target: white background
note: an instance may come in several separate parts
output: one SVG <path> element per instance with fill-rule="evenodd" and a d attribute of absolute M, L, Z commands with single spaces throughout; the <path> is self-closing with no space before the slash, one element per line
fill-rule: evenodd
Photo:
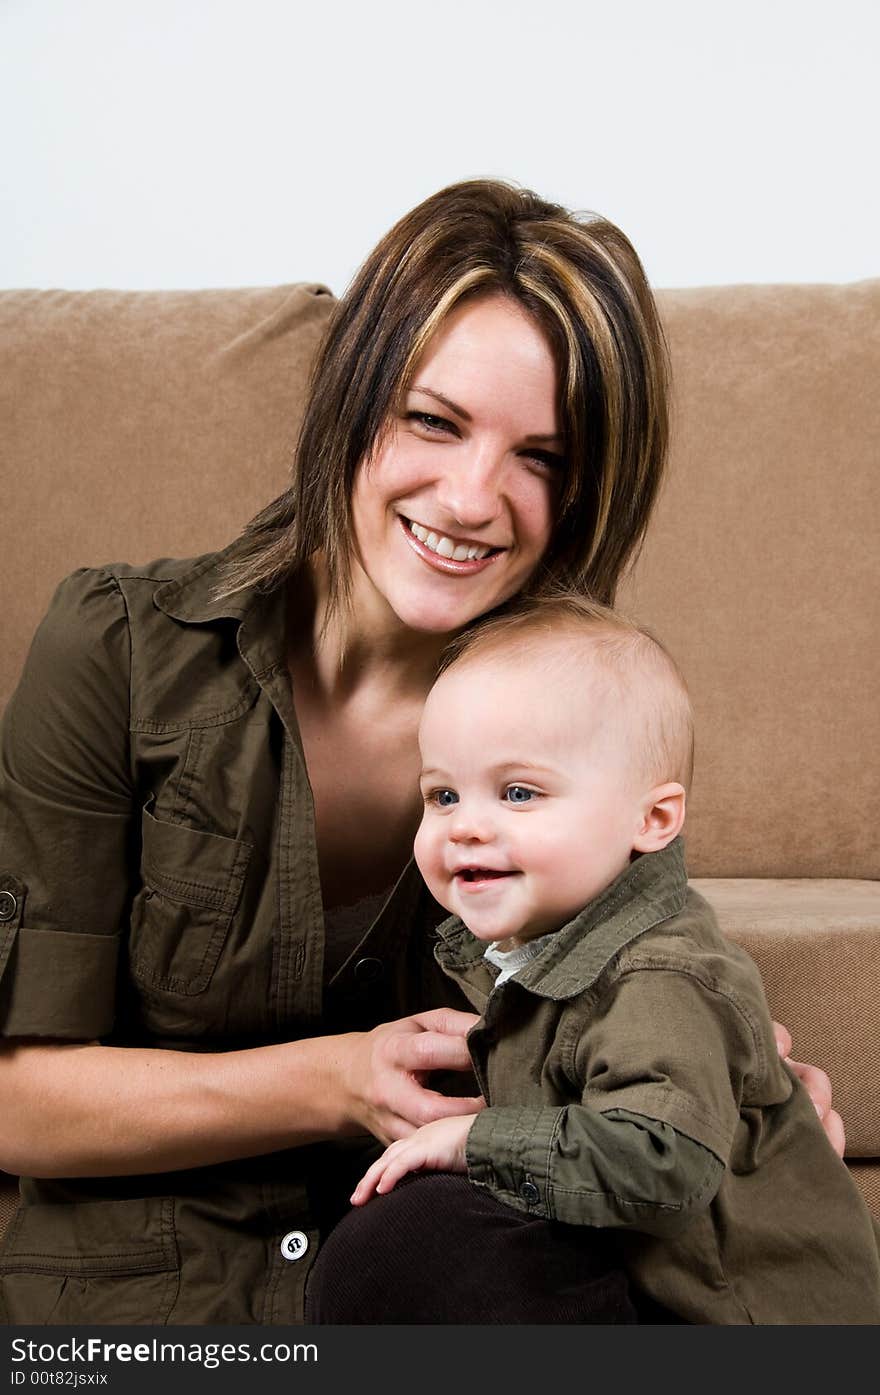
<path fill-rule="evenodd" d="M 420 198 L 457 179 L 487 175 L 510 178 L 570 207 L 600 211 L 620 224 L 635 242 L 655 286 L 780 281 L 846 281 L 880 274 L 878 195 L 880 12 L 879 0 L 742 0 L 724 5 L 704 0 L 331 0 L 307 5 L 285 0 L 0 0 L 0 286 L 201 287 L 320 280 L 339 293 L 378 236 Z"/>

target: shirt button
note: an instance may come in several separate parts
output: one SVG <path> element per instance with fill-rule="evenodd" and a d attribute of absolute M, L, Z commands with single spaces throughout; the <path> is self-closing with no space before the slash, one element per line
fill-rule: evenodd
<path fill-rule="evenodd" d="M 299 1260 L 304 1256 L 309 1246 L 308 1236 L 300 1230 L 293 1230 L 285 1235 L 280 1244 L 281 1253 L 286 1260 L 292 1262 Z"/>
<path fill-rule="evenodd" d="M 532 1206 L 537 1204 L 540 1200 L 540 1193 L 538 1188 L 533 1181 L 528 1180 L 522 1183 L 519 1189 L 519 1194 L 521 1198 L 528 1205 Z"/>
<path fill-rule="evenodd" d="M 15 896 L 6 889 L 0 892 L 0 922 L 6 922 L 12 920 L 16 913 L 18 904 Z"/>
<path fill-rule="evenodd" d="M 358 986 L 366 987 L 379 981 L 384 976 L 384 965 L 380 959 L 367 957 L 360 960 L 355 964 L 353 972 Z"/>

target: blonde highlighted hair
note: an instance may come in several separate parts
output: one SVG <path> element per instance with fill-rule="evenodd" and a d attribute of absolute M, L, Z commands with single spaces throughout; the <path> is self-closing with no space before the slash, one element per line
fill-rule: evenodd
<path fill-rule="evenodd" d="M 270 590 L 319 549 L 326 559 L 332 602 L 345 603 L 353 545 L 351 499 L 355 471 L 370 456 L 410 384 L 417 361 L 452 310 L 467 300 L 500 292 L 520 305 L 547 334 L 557 361 L 566 471 L 553 536 L 543 564 L 526 589 L 535 594 L 554 581 L 611 603 L 620 577 L 642 539 L 661 478 L 668 442 L 668 362 L 664 335 L 643 268 L 630 242 L 615 225 L 593 214 L 577 216 L 531 192 L 501 181 L 475 179 L 445 187 L 402 218 L 370 254 L 337 306 L 316 363 L 289 488 L 251 521 L 240 539 L 219 594 L 229 595 L 252 584 Z"/>

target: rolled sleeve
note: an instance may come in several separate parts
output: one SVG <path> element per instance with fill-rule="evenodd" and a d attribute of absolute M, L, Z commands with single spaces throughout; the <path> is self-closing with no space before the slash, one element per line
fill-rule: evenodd
<path fill-rule="evenodd" d="M 490 1107 L 476 1116 L 466 1144 L 469 1179 L 492 1190 L 505 1203 L 521 1211 L 567 1224 L 633 1229 L 667 1238 L 680 1232 L 714 1198 L 724 1174 L 724 1165 L 714 1154 L 667 1125 L 622 1111 L 600 1114 L 578 1104 L 558 1108 Z"/>
<path fill-rule="evenodd" d="M 129 895 L 130 830 L 133 799 L 129 736 L 130 637 L 125 602 L 115 578 L 105 571 L 81 570 L 62 582 L 34 639 L 22 676 L 0 724 L 0 885 L 11 899 L 0 899 L 14 913 L 0 928 L 0 1030 L 5 1035 L 80 1040 L 106 1035 L 113 1026 L 117 956 Z"/>

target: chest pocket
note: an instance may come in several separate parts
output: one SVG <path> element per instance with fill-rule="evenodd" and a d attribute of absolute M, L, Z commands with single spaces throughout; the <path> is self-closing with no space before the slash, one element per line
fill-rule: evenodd
<path fill-rule="evenodd" d="M 131 968 L 135 978 L 148 986 L 179 994 L 196 995 L 209 986 L 238 905 L 252 847 L 243 841 L 157 820 L 146 808 L 142 812 L 142 887 L 132 905 L 130 939 Z"/>

